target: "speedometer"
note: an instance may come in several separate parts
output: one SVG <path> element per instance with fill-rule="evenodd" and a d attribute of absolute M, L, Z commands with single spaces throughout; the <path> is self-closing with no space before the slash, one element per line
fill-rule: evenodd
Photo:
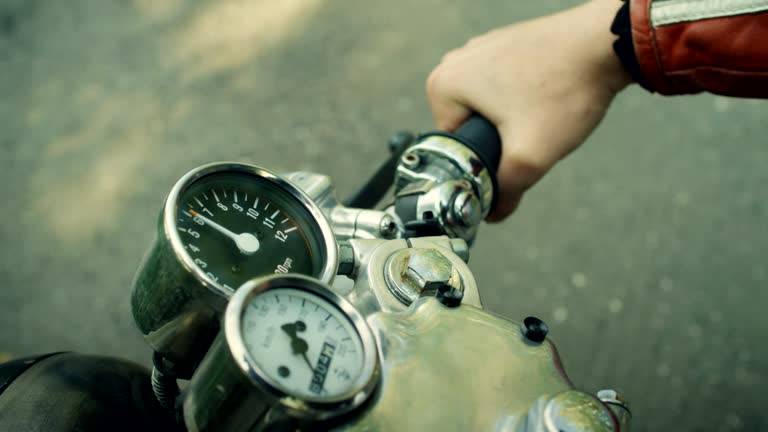
<path fill-rule="evenodd" d="M 338 262 L 337 244 L 332 229 L 321 210 L 303 191 L 283 178 L 262 168 L 245 164 L 224 162 L 202 166 L 189 172 L 176 183 L 167 198 L 161 213 L 158 236 L 140 268 L 135 279 L 132 297 L 134 319 L 151 347 L 174 364 L 195 365 L 205 352 L 218 328 L 218 318 L 236 287 L 253 278 L 270 274 L 297 273 L 314 277 L 324 282 L 331 282 L 336 273 Z"/>
<path fill-rule="evenodd" d="M 305 399 L 332 400 L 352 390 L 365 365 L 363 348 L 360 336 L 350 320 L 338 307 L 317 294 L 294 288 L 276 288 L 255 297 L 240 318 L 240 333 L 245 349 L 268 380 L 285 392 Z"/>
<path fill-rule="evenodd" d="M 377 384 L 379 365 L 375 339 L 364 318 L 353 306 L 329 287 L 309 277 L 297 275 L 274 276 L 248 281 L 233 296 L 225 312 L 223 331 L 205 357 L 187 388 L 183 411 L 187 427 L 192 430 L 270 430 L 278 424 L 287 430 L 317 430 L 327 430 L 324 426 L 314 423 L 347 413 L 361 406 L 372 394 Z"/>

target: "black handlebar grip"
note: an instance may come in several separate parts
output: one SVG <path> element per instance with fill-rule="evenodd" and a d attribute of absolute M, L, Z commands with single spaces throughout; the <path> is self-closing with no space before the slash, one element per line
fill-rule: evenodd
<path fill-rule="evenodd" d="M 432 132 L 425 135 L 440 135 L 448 137 L 460 142 L 473 151 L 484 165 L 489 172 L 493 187 L 493 197 L 491 205 L 491 213 L 495 208 L 498 196 L 498 191 L 497 172 L 501 157 L 501 138 L 497 129 L 490 121 L 478 114 L 473 114 L 470 118 L 459 127 L 454 133 L 436 132 Z"/>
<path fill-rule="evenodd" d="M 475 114 L 470 118 L 456 130 L 455 135 L 461 142 L 475 152 L 495 179 L 501 156 L 501 138 L 497 129 L 490 121 L 479 115 Z"/>

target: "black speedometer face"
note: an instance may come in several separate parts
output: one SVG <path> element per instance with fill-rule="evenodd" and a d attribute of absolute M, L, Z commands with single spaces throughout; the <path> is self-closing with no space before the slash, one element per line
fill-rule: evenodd
<path fill-rule="evenodd" d="M 253 277 L 276 273 L 298 273 L 319 277 L 324 268 L 324 244 L 321 232 L 314 218 L 294 196 L 268 180 L 246 172 L 233 171 L 209 174 L 194 181 L 178 198 L 176 227 L 184 248 L 196 267 L 212 281 L 227 289 L 233 290 Z"/>

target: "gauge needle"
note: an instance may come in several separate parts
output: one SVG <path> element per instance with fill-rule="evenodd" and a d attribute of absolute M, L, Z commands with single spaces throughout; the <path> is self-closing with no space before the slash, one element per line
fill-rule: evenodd
<path fill-rule="evenodd" d="M 211 220 L 199 213 L 191 209 L 189 212 L 193 217 L 196 217 L 204 221 L 206 225 L 210 226 L 221 233 L 230 238 L 234 241 L 240 252 L 246 255 L 250 255 L 258 251 L 260 246 L 260 242 L 253 234 L 247 233 L 236 234 L 228 229 Z"/>
<path fill-rule="evenodd" d="M 291 339 L 291 348 L 294 355 L 300 354 L 303 358 L 311 371 L 315 372 L 307 355 L 308 343 L 297 335 L 297 331 L 301 331 L 307 327 L 302 321 L 298 321 L 295 323 L 287 323 L 281 326 L 281 328 Z"/>

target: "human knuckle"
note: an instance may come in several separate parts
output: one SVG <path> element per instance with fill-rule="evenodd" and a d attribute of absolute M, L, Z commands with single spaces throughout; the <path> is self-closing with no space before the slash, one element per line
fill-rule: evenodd
<path fill-rule="evenodd" d="M 440 91 L 442 86 L 444 73 L 440 66 L 431 72 L 428 77 L 426 81 L 426 89 L 428 95 L 433 95 Z"/>
<path fill-rule="evenodd" d="M 507 156 L 502 162 L 507 169 L 514 171 L 519 182 L 518 187 L 524 190 L 534 185 L 550 168 L 550 162 L 528 152 L 517 152 Z"/>
<path fill-rule="evenodd" d="M 463 52 L 463 48 L 458 48 L 449 51 L 445 53 L 442 57 L 441 63 L 444 64 L 449 64 L 454 61 L 458 60 L 461 56 Z"/>

